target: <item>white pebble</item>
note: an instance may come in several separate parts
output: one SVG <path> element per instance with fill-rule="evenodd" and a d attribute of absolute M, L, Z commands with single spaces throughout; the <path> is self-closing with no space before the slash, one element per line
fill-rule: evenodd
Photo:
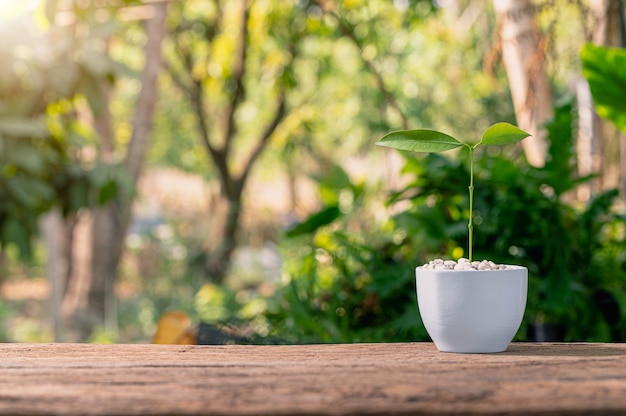
<path fill-rule="evenodd" d="M 458 261 L 438 259 L 432 260 L 422 266 L 423 269 L 434 270 L 506 270 L 513 268 L 506 265 L 499 265 L 491 261 L 486 260 L 470 262 L 467 258 L 460 258 Z"/>

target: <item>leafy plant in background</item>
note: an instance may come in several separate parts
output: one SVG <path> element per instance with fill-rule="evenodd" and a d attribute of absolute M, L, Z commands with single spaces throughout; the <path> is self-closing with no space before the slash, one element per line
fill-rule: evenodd
<path fill-rule="evenodd" d="M 588 82 L 593 96 L 596 112 L 602 117 L 613 122 L 622 133 L 626 133 L 626 66 L 626 50 L 622 48 L 603 47 L 587 43 L 581 50 L 580 55 L 584 75 Z M 623 236 L 624 218 L 619 218 L 608 223 L 604 230 L 609 238 L 600 251 L 593 254 L 603 283 L 596 292 L 594 300 L 605 308 L 604 314 L 609 326 L 608 330 L 613 340 L 621 340 L 625 339 L 626 325 L 623 318 L 626 313 L 626 298 L 624 294 L 624 281 L 614 278 L 607 278 L 619 271 L 617 276 L 622 276 L 624 272 L 624 240 Z"/>
<path fill-rule="evenodd" d="M 273 335 L 288 342 L 302 343 L 307 342 L 359 342 L 427 340 L 426 332 L 415 318 L 418 314 L 413 291 L 412 261 L 403 257 L 404 252 L 392 242 L 374 244 L 362 242 L 357 236 L 339 232 L 319 229 L 307 243 L 299 244 L 300 257 L 292 256 L 285 267 L 290 279 L 269 308 L 268 318 L 273 328 Z"/>
<path fill-rule="evenodd" d="M 6 117 L 0 114 L 0 206 L 0 246 L 15 245 L 23 257 L 31 257 L 31 240 L 38 232 L 38 218 L 53 207 L 57 207 L 66 215 L 88 205 L 108 202 L 112 198 L 124 182 L 125 176 L 121 170 L 109 165 L 99 164 L 88 166 L 72 155 L 72 146 L 67 144 L 67 136 L 57 136 L 46 131 L 45 122 L 35 122 Z"/>
<path fill-rule="evenodd" d="M 0 43 L 0 57 L 5 64 L 0 73 L 0 249 L 13 244 L 24 258 L 32 254 L 31 240 L 38 232 L 38 218 L 55 206 L 66 215 L 90 204 L 104 203 L 112 198 L 124 182 L 124 174 L 116 166 L 84 160 L 81 156 L 81 150 L 96 144 L 90 129 L 76 119 L 78 97 L 83 97 L 96 108 L 101 105 L 102 93 L 98 83 L 101 77 L 112 77 L 112 63 L 103 61 L 89 50 L 76 51 L 72 42 L 54 42 L 50 36 L 50 44 L 42 45 L 46 38 L 32 35 L 28 26 L 8 23 L 0 28 L 0 35 L 14 41 Z M 50 52 L 43 55 L 33 52 L 48 47 Z M 47 16 L 53 21 L 55 16 Z M 16 50 L 22 51 L 18 57 Z"/>
<path fill-rule="evenodd" d="M 581 50 L 580 56 L 583 68 L 583 74 L 589 83 L 597 113 L 604 118 L 613 122 L 618 129 L 626 134 L 626 87 L 626 50 L 622 48 L 614 48 L 597 46 L 592 44 L 586 44 Z"/>
<path fill-rule="evenodd" d="M 474 185 L 474 152 L 480 145 L 501 145 L 515 143 L 529 136 L 529 134 L 508 123 L 501 122 L 493 125 L 485 130 L 479 142 L 473 144 L 461 142 L 447 134 L 436 131 L 423 129 L 398 131 L 387 134 L 375 144 L 401 150 L 427 153 L 438 152 L 455 149 L 463 146 L 468 150 L 470 174 L 469 179 L 469 203 L 468 226 L 469 235 L 468 252 L 469 261 L 473 261 L 473 207 Z"/>
<path fill-rule="evenodd" d="M 337 195 L 354 192 L 351 182 L 337 171 L 321 180 L 325 205 L 290 231 L 283 242 L 286 282 L 268 302 L 266 316 L 272 329 L 271 336 L 283 342 L 335 342 L 424 340 L 429 339 L 418 317 L 414 294 L 413 266 L 435 256 L 461 257 L 466 242 L 469 194 L 457 192 L 470 181 L 471 169 L 462 159 L 449 158 L 436 152 L 416 158 L 407 156 L 403 173 L 415 177 L 405 188 L 390 195 L 387 204 L 403 208 L 386 224 L 377 224 L 364 218 L 367 194 L 361 194 L 348 206 L 342 205 Z M 568 195 L 594 176 L 578 177 L 575 161 L 572 105 L 567 103 L 556 108 L 554 118 L 547 126 L 549 149 L 545 167 L 536 168 L 524 163 L 514 147 L 488 147 L 489 157 L 479 158 L 474 167 L 473 219 L 482 229 L 474 238 L 474 255 L 500 262 L 511 261 L 528 268 L 530 285 L 527 312 L 517 340 L 623 341 L 626 328 L 626 233 L 624 215 L 614 211 L 618 191 L 609 190 L 593 197 L 584 207 L 571 203 Z M 556 338 L 547 339 L 544 328 L 556 328 Z"/>
<path fill-rule="evenodd" d="M 436 152 L 420 157 L 407 157 L 402 173 L 415 177 L 405 188 L 390 195 L 387 204 L 403 207 L 388 223 L 354 228 L 357 212 L 328 201 L 326 206 L 296 227 L 284 245 L 286 262 L 284 271 L 289 280 L 269 302 L 267 316 L 274 329 L 272 335 L 289 342 L 336 342 L 398 340 L 426 340 L 427 336 L 419 320 L 414 297 L 413 266 L 435 256 L 460 257 L 466 244 L 469 194 L 458 191 L 470 181 L 470 167 L 460 159 L 449 158 Z M 626 331 L 626 228 L 623 214 L 613 212 L 618 191 L 610 190 L 594 196 L 584 207 L 573 203 L 567 195 L 594 178 L 578 176 L 575 162 L 572 105 L 567 103 L 556 108 L 554 119 L 547 125 L 548 157 L 544 167 L 536 168 L 524 163 L 514 147 L 492 147 L 489 157 L 479 158 L 474 167 L 473 219 L 482 229 L 474 238 L 474 255 L 502 262 L 511 261 L 529 268 L 529 292 L 527 314 L 517 340 L 546 340 L 545 328 L 556 328 L 551 340 L 586 341 L 624 341 Z M 350 188 L 345 183 L 327 195 L 337 195 Z M 331 206 L 335 214 L 325 217 Z"/>
<path fill-rule="evenodd" d="M 364 207 L 368 203 L 362 184 L 355 184 L 341 168 L 336 167 L 326 176 L 320 179 L 323 208 L 288 231 L 283 247 L 285 261 L 284 270 L 287 281 L 269 301 L 267 317 L 272 329 L 270 336 L 283 342 L 303 343 L 308 342 L 346 342 L 427 340 L 426 332 L 415 318 L 418 314 L 414 296 L 412 267 L 414 253 L 393 240 L 404 236 L 381 237 L 390 233 L 379 230 L 377 222 L 367 216 Z"/>

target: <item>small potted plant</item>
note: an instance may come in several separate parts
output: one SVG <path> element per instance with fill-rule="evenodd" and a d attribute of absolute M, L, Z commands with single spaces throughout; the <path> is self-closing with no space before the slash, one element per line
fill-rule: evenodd
<path fill-rule="evenodd" d="M 375 144 L 396 149 L 417 152 L 439 152 L 465 147 L 469 153 L 470 178 L 469 189 L 469 217 L 468 226 L 469 238 L 468 257 L 455 260 L 436 259 L 416 268 L 416 288 L 418 305 L 422 319 L 428 333 L 440 351 L 466 353 L 488 353 L 505 351 L 519 329 L 526 306 L 528 272 L 525 267 L 512 265 L 497 265 L 488 260 L 476 261 L 473 257 L 473 230 L 474 152 L 480 146 L 509 144 L 518 142 L 530 135 L 509 123 L 500 122 L 487 128 L 477 143 L 462 142 L 446 134 L 432 130 L 407 130 L 390 132 Z"/>

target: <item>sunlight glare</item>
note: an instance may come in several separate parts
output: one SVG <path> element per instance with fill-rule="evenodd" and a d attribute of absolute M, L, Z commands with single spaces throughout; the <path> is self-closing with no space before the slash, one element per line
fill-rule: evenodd
<path fill-rule="evenodd" d="M 0 20 L 10 20 L 14 19 L 27 12 L 32 10 L 37 7 L 39 0 L 28 0 L 24 1 L 10 0 L 0 0 Z"/>

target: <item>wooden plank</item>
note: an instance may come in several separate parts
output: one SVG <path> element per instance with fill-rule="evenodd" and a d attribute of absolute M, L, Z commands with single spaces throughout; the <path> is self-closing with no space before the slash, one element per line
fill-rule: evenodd
<path fill-rule="evenodd" d="M 147 345 L 27 344 L 0 344 L 0 414 L 117 415 L 202 415 L 246 415 L 327 414 L 332 415 L 375 414 L 557 414 L 626 414 L 626 344 L 512 344 L 507 352 L 498 354 L 472 355 L 440 353 L 429 343 L 399 343 L 395 344 L 311 345 L 303 346 L 181 346 Z"/>

